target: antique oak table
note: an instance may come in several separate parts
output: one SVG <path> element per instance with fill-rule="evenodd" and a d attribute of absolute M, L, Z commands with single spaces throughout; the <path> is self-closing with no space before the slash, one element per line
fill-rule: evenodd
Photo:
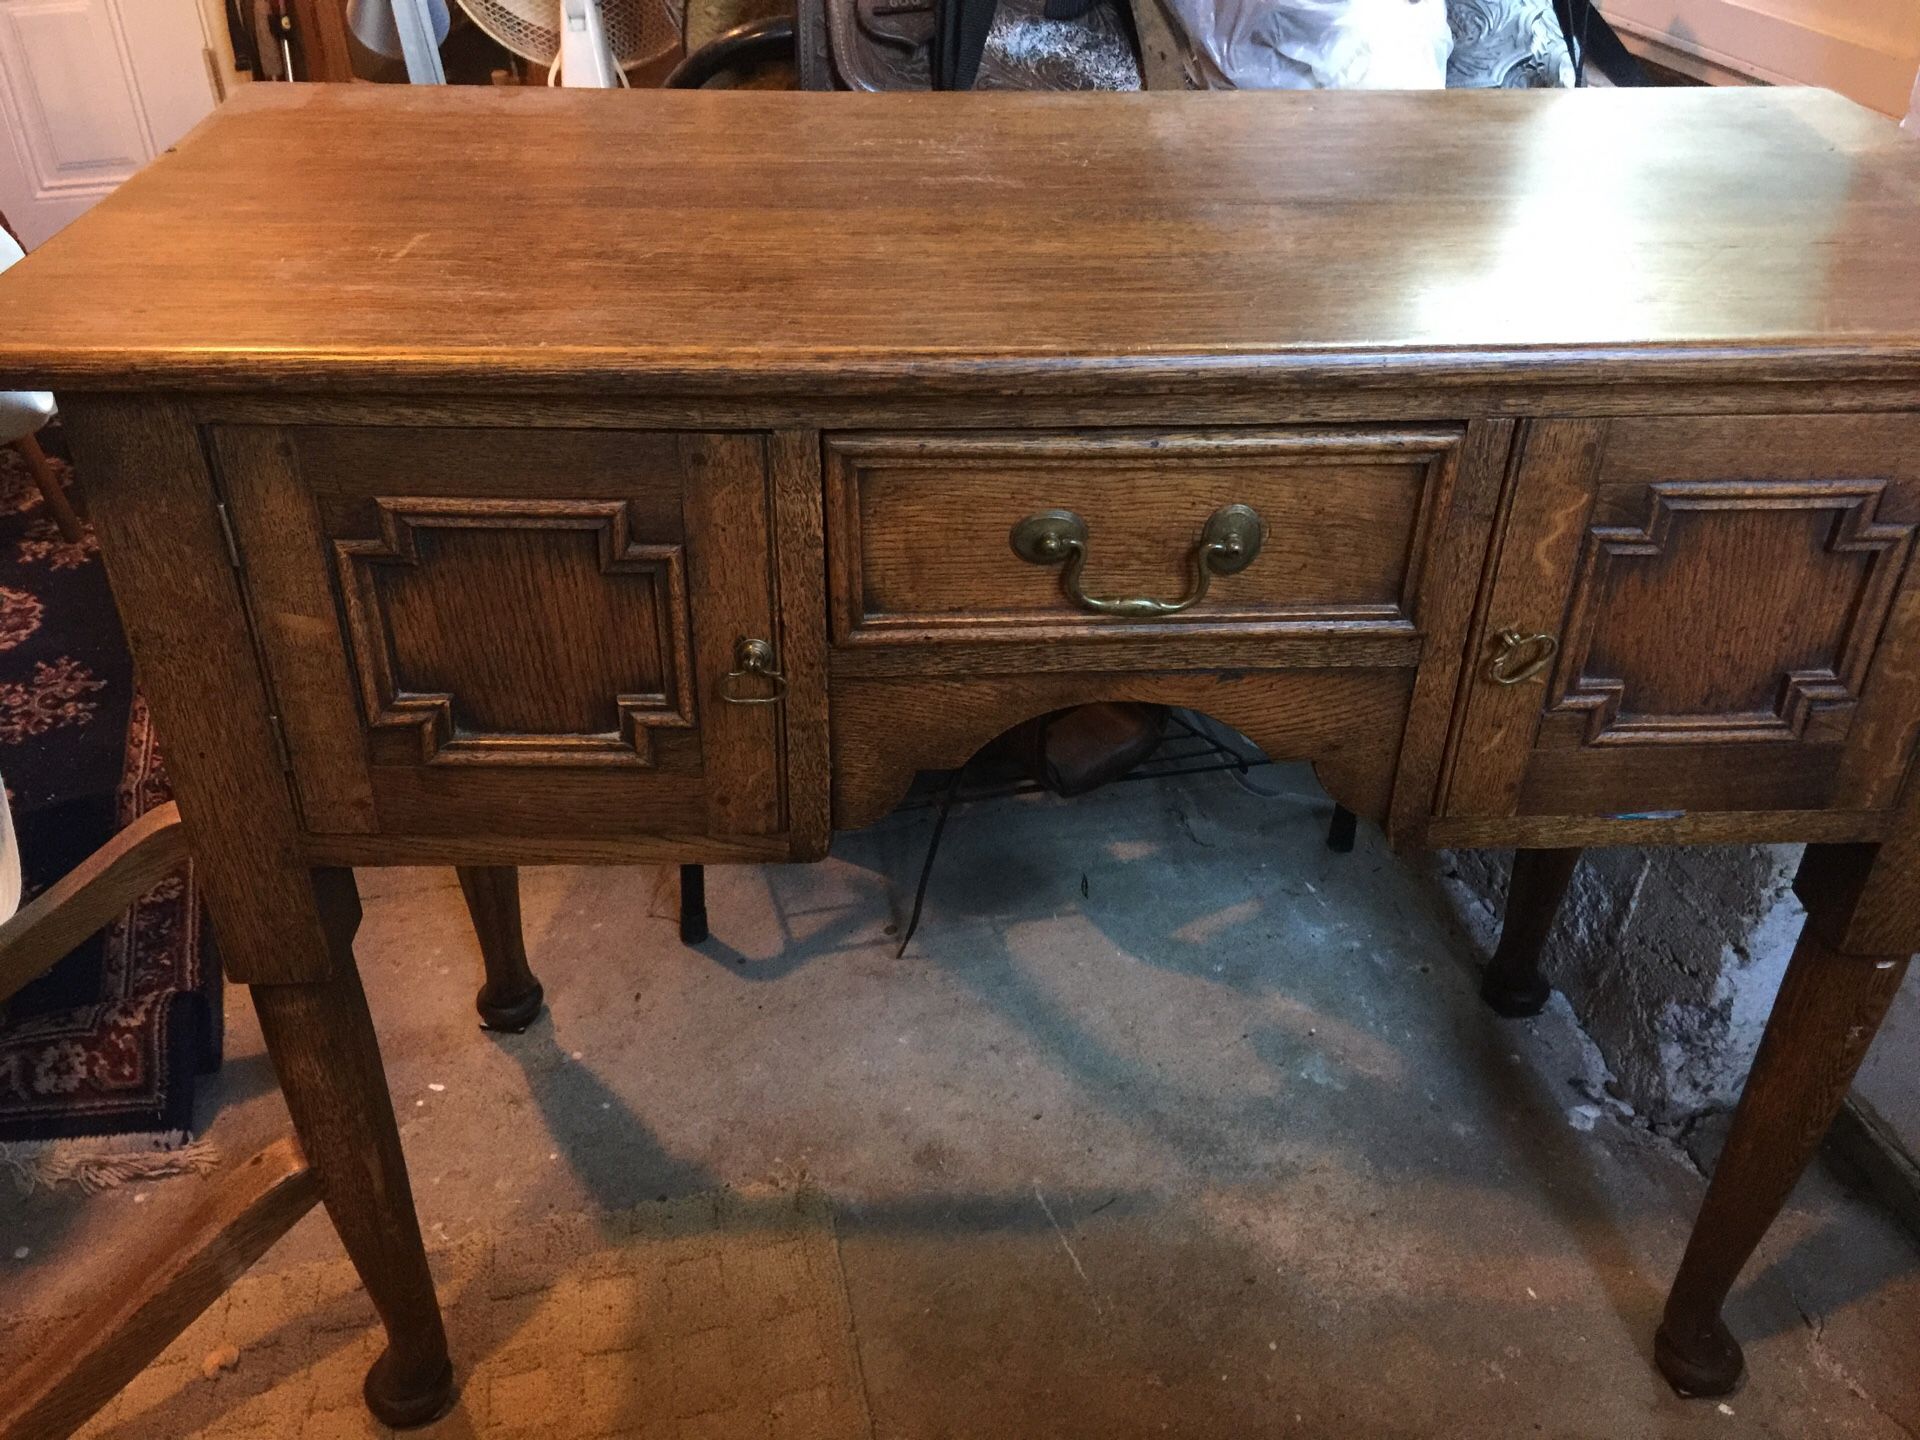
<path fill-rule="evenodd" d="M 1658 1330 L 1658 1364 L 1683 1392 L 1725 1393 L 1743 1370 L 1721 1303 L 1822 1136 L 1920 940 L 1920 565 L 1920 149 L 1888 123 L 1827 94 L 1794 91 L 848 96 L 257 86 L 0 282 L 0 381 L 58 391 L 112 582 L 159 726 L 230 977 L 249 985 L 301 1140 L 390 1340 L 366 1387 L 378 1415 L 409 1424 L 445 1406 L 452 1373 L 370 1019 L 353 963 L 354 865 L 460 865 L 506 1007 L 528 995 L 509 868 L 524 863 L 776 862 L 820 858 L 833 831 L 881 817 L 921 768 L 947 767 L 1035 713 L 1114 697 L 1195 707 L 1241 729 L 1273 756 L 1311 760 L 1333 797 L 1407 846 L 1516 846 L 1524 853 L 1489 993 L 1512 1010 L 1540 1000 L 1535 955 L 1580 845 L 1809 842 L 1798 884 L 1810 914 Z"/>

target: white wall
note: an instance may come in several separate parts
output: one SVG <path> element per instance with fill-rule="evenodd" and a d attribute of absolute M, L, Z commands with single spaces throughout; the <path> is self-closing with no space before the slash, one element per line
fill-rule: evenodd
<path fill-rule="evenodd" d="M 1657 59 L 1714 79 L 1744 76 L 1773 83 L 1812 84 L 1834 89 L 1886 114 L 1904 116 L 1920 59 L 1920 0 L 1601 0 L 1601 10 L 1632 43 L 1635 37 L 1653 42 Z"/>

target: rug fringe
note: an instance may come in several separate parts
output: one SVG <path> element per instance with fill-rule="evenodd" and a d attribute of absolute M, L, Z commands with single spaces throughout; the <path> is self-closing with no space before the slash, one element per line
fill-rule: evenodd
<path fill-rule="evenodd" d="M 188 1174 L 205 1175 L 217 1169 L 223 1160 L 219 1147 L 209 1139 L 195 1139 L 182 1130 L 157 1134 L 129 1134 L 0 1144 L 0 1169 L 11 1173 L 19 1186 L 29 1193 L 43 1186 L 75 1185 L 83 1194 L 91 1195 L 126 1184 Z"/>

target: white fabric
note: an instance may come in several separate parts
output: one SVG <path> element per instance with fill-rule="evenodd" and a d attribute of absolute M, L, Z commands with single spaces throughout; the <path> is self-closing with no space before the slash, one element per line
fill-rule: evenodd
<path fill-rule="evenodd" d="M 1565 88 L 1573 86 L 1573 66 L 1551 0 L 1446 0 L 1454 47 L 1447 68 L 1447 84 L 1455 88 Z"/>
<path fill-rule="evenodd" d="M 4 784 L 0 782 L 0 920 L 8 919 L 18 911 L 22 900 L 23 882 L 21 864 L 16 836 Z"/>
<path fill-rule="evenodd" d="M 1209 86 L 1255 89 L 1377 88 L 1386 89 L 1444 88 L 1452 41 L 1445 0 L 1170 0 Z"/>
<path fill-rule="evenodd" d="M 0 392 L 0 444 L 8 443 L 33 434 L 45 425 L 55 411 L 54 397 L 48 392 Z M 23 257 L 23 252 L 10 235 L 0 229 L 0 271 L 4 271 Z"/>

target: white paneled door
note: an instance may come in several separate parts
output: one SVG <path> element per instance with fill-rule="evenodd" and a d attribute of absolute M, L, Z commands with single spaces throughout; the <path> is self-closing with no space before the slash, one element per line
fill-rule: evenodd
<path fill-rule="evenodd" d="M 28 250 L 43 242 L 181 136 L 216 105 L 221 63 L 210 42 L 199 0 L 0 0 L 0 207 Z"/>

